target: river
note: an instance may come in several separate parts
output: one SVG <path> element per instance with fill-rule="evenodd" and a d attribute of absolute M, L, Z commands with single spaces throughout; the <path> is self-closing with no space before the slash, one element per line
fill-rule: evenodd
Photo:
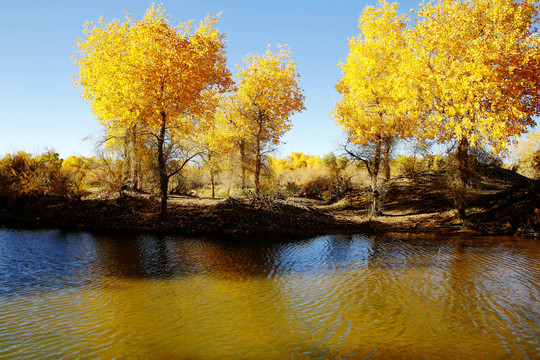
<path fill-rule="evenodd" d="M 470 358 L 497 359 L 508 358 L 539 359 L 540 352 L 540 241 L 525 238 L 399 235 L 368 236 L 331 235 L 302 239 L 272 238 L 231 239 L 198 239 L 141 235 L 108 235 L 50 230 L 35 231 L 0 228 L 0 359 L 388 359 L 455 359 Z"/>

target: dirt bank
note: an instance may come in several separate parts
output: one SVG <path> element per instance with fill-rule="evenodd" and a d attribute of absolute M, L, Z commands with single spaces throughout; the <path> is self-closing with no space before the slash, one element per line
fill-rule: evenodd
<path fill-rule="evenodd" d="M 502 169 L 485 169 L 466 190 L 467 214 L 466 219 L 459 219 L 453 209 L 454 197 L 444 173 L 419 174 L 395 178 L 387 184 L 382 215 L 376 218 L 368 218 L 368 198 L 365 191 L 359 190 L 336 203 L 304 198 L 272 199 L 265 197 L 212 199 L 174 196 L 170 198 L 166 221 L 159 221 L 159 202 L 149 195 L 126 194 L 122 196 L 103 198 L 90 197 L 77 200 L 54 197 L 43 197 L 39 198 L 0 196 L 0 224 L 11 226 L 38 227 L 50 227 L 73 230 L 78 229 L 108 231 L 122 231 L 131 230 L 193 235 L 224 234 L 320 234 L 332 232 L 356 232 L 361 233 L 402 232 L 458 233 L 538 236 L 540 228 L 540 188 L 539 183 Z"/>

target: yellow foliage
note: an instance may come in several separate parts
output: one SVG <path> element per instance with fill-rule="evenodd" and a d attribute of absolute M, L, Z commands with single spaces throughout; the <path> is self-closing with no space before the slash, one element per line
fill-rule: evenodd
<path fill-rule="evenodd" d="M 213 110 L 213 93 L 227 91 L 232 82 L 229 71 L 226 67 L 224 35 L 214 29 L 219 17 L 205 17 L 193 31 L 193 20 L 175 26 L 171 25 L 164 9 L 153 5 L 147 11 L 142 20 L 134 21 L 127 14 L 125 23 L 115 20 L 107 25 L 101 19 L 98 24 L 90 23 L 85 26 L 85 39 L 78 39 L 78 50 L 74 59 L 80 69 L 74 83 L 83 87 L 82 96 L 92 104 L 92 110 L 100 121 L 107 127 L 112 139 L 121 137 L 136 128 L 138 133 L 150 134 L 155 146 L 162 201 L 160 215 L 165 216 L 169 178 L 180 171 L 182 167 L 173 170 L 167 169 L 172 162 L 171 155 L 174 147 L 181 143 L 185 149 L 197 145 L 211 128 L 213 117 L 207 114 Z"/>
<path fill-rule="evenodd" d="M 535 124 L 533 116 L 540 114 L 538 84 L 540 44 L 538 33 L 533 27 L 539 16 L 539 6 L 536 1 L 528 0 L 523 1 L 509 0 L 492 1 L 488 0 L 462 1 L 458 0 L 442 0 L 423 4 L 417 14 L 417 23 L 412 31 L 407 34 L 411 57 L 403 64 L 410 80 L 403 93 L 411 95 L 404 102 L 408 109 L 422 114 L 427 122 L 424 128 L 432 130 L 424 135 L 435 135 L 442 141 L 466 139 L 471 146 L 479 147 L 490 146 L 495 153 L 505 149 L 513 137 L 519 135 L 528 127 Z"/>
<path fill-rule="evenodd" d="M 63 169 L 70 170 L 77 170 L 82 169 L 87 170 L 92 168 L 96 166 L 95 165 L 96 159 L 93 157 L 87 158 L 82 156 L 76 157 L 78 156 L 70 156 L 62 162 L 61 166 Z"/>
<path fill-rule="evenodd" d="M 204 160 L 211 173 L 219 173 L 223 168 L 227 166 L 226 161 L 233 153 L 235 146 L 237 131 L 231 118 L 232 112 L 231 98 L 230 94 L 223 95 L 216 93 L 208 93 L 209 98 L 208 102 L 213 104 L 214 111 L 206 113 L 207 121 L 209 125 L 200 142 Z"/>
<path fill-rule="evenodd" d="M 322 169 L 322 160 L 320 156 L 308 155 L 301 152 L 292 152 L 290 155 L 283 159 L 276 158 L 271 156 L 268 159 L 268 166 L 272 169 L 274 173 L 278 175 L 284 171 L 289 170 L 293 171 L 299 169 Z"/>
<path fill-rule="evenodd" d="M 172 138 L 188 139 L 206 129 L 206 124 L 192 120 L 191 115 L 200 115 L 209 110 L 204 93 L 210 89 L 224 91 L 231 83 L 224 53 L 224 37 L 214 27 L 219 18 L 205 18 L 196 30 L 192 31 L 192 21 L 172 26 L 163 8 L 151 6 L 141 21 L 132 21 L 128 14 L 124 23 L 117 20 L 105 25 L 102 20 L 97 24 L 92 23 L 86 24 L 84 33 L 86 37 L 78 40 L 75 62 L 80 68 L 74 83 L 83 87 L 82 97 L 91 102 L 93 111 L 101 122 L 113 132 L 119 133 L 136 124 L 157 133 L 164 127 Z"/>
<path fill-rule="evenodd" d="M 66 196 L 78 195 L 82 190 L 76 178 L 80 173 L 66 171 L 61 165 L 62 161 L 58 158 L 58 154 L 52 151 L 48 151 L 38 157 L 35 157 L 20 150 L 16 155 L 6 155 L 0 162 L 0 190 L 7 191 L 10 195 L 15 197 L 23 195 L 37 197 L 45 195 Z"/>
<path fill-rule="evenodd" d="M 342 75 L 336 88 L 343 97 L 336 104 L 333 115 L 337 123 L 342 126 L 351 142 L 358 145 L 366 145 L 374 141 L 381 141 L 381 138 L 389 138 L 410 137 L 416 129 L 415 119 L 404 115 L 401 109 L 403 99 L 406 95 L 401 90 L 406 79 L 403 74 L 402 64 L 406 56 L 405 37 L 408 30 L 406 25 L 407 17 L 397 15 L 398 4 L 389 4 L 385 1 L 380 1 L 377 10 L 373 7 L 366 7 L 359 20 L 360 35 L 349 39 L 349 52 L 346 62 L 340 64 Z"/>
<path fill-rule="evenodd" d="M 266 53 L 261 56 L 254 54 L 247 57 L 244 61 L 243 67 L 237 64 L 238 80 L 237 88 L 231 100 L 235 114 L 232 120 L 236 133 L 242 148 L 241 153 L 245 153 L 247 149 L 253 155 L 255 192 L 258 193 L 260 189 L 260 176 L 264 157 L 278 145 L 283 134 L 290 129 L 291 125 L 290 117 L 295 113 L 304 110 L 304 97 L 298 83 L 299 74 L 296 69 L 296 64 L 291 58 L 291 54 L 287 47 L 278 46 L 279 52 L 274 54 L 268 49 Z"/>
<path fill-rule="evenodd" d="M 290 58 L 291 52 L 285 47 L 279 45 L 279 53 L 273 54 L 269 48 L 263 56 L 252 54 L 244 60 L 243 67 L 237 65 L 237 77 L 239 78 L 235 95 L 236 104 L 240 117 L 237 121 L 237 127 L 245 137 L 250 138 L 254 137 L 263 144 L 269 143 L 277 145 L 282 135 L 291 128 L 290 116 L 304 109 L 304 97 L 298 83 L 299 75 L 296 70 L 296 63 Z"/>
<path fill-rule="evenodd" d="M 495 154 L 505 151 L 512 139 L 536 124 L 534 117 L 540 115 L 540 35 L 534 26 L 539 19 L 540 5 L 535 0 L 440 0 L 422 4 L 413 24 L 403 15 L 397 15 L 397 4 L 390 4 L 382 0 L 377 7 L 366 7 L 359 20 L 360 35 L 349 40 L 349 54 L 345 63 L 341 63 L 342 75 L 336 88 L 342 96 L 332 113 L 337 123 L 342 126 L 350 142 L 360 146 L 375 145 L 375 159 L 380 153 L 380 145 L 383 141 L 402 138 L 436 139 L 442 142 L 458 142 L 457 154 L 461 182 L 466 182 L 468 177 L 468 149 L 490 147 Z"/>

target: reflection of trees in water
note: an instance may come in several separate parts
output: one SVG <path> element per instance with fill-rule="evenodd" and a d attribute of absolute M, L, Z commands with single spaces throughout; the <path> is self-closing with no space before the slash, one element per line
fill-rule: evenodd
<path fill-rule="evenodd" d="M 409 240 L 405 241 L 401 238 L 385 235 L 373 235 L 371 238 L 371 253 L 369 257 L 368 266 L 371 269 L 375 269 L 386 268 L 390 269 L 394 268 L 396 269 L 409 267 L 415 265 L 417 261 L 414 256 L 421 254 L 423 249 L 415 249 L 411 252 L 411 248 L 415 247 L 419 244 L 412 244 Z"/>
<path fill-rule="evenodd" d="M 210 241 L 206 240 L 199 243 L 197 247 L 198 252 L 192 252 L 189 260 L 195 264 L 203 271 L 211 274 L 215 276 L 233 279 L 238 279 L 250 276 L 260 276 L 265 277 L 269 275 L 271 271 L 269 262 L 268 261 L 270 248 L 262 244 L 231 240 L 231 242 L 219 241 Z"/>
<path fill-rule="evenodd" d="M 168 242 L 169 252 L 176 259 L 182 259 L 189 264 L 195 272 L 201 272 L 210 273 L 214 276 L 229 278 L 258 277 L 273 277 L 286 273 L 298 273 L 318 271 L 327 268 L 334 268 L 339 265 L 344 266 L 348 264 L 356 258 L 365 258 L 368 250 L 363 249 L 364 245 L 358 247 L 358 242 L 354 237 L 326 236 L 319 238 L 301 241 L 278 242 L 274 241 L 258 241 L 254 239 L 223 241 L 191 241 L 189 247 L 185 245 L 186 241 Z M 353 245 L 362 250 L 352 249 Z"/>
<path fill-rule="evenodd" d="M 96 236 L 95 240 L 100 250 L 98 250 L 100 262 L 105 269 L 107 274 L 114 276 L 133 278 L 160 278 L 173 276 L 176 272 L 181 272 L 181 269 L 176 269 L 171 266 L 171 258 L 165 242 L 162 238 L 150 236 L 140 236 L 132 235 L 128 236 L 104 237 Z"/>
<path fill-rule="evenodd" d="M 364 237 L 331 235 L 303 241 L 258 241 L 254 239 L 224 241 L 208 239 L 185 239 L 172 237 L 136 236 L 96 237 L 100 264 L 106 269 L 106 273 L 116 276 L 139 278 L 159 278 L 200 273 L 210 273 L 215 276 L 240 278 L 250 276 L 271 277 L 284 273 L 311 272 L 363 264 L 371 254 L 369 239 Z"/>
<path fill-rule="evenodd" d="M 272 271 L 273 247 L 259 244 L 251 244 L 242 242 L 230 243 L 205 239 L 185 239 L 173 237 L 137 236 L 124 236 L 126 237 L 102 238 L 95 238 L 99 245 L 100 261 L 111 275 L 124 277 L 161 278 L 202 273 L 207 273 L 216 276 L 233 277 L 256 276 L 268 276 Z"/>

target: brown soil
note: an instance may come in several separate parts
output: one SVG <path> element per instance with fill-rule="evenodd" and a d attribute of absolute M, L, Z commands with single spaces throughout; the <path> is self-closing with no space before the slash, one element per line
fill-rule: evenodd
<path fill-rule="evenodd" d="M 483 169 L 475 178 L 466 191 L 467 217 L 463 220 L 458 218 L 454 209 L 454 194 L 444 173 L 417 174 L 413 176 L 395 178 L 388 183 L 381 217 L 368 219 L 368 199 L 366 191 L 359 190 L 338 202 L 333 203 L 298 197 L 279 200 L 265 197 L 216 199 L 170 196 L 166 221 L 159 221 L 159 201 L 147 195 L 135 194 L 99 199 L 90 197 L 77 200 L 54 197 L 37 198 L 0 196 L 0 224 L 12 226 L 53 227 L 57 228 L 114 231 L 124 231 L 129 230 L 198 235 L 217 234 L 319 234 L 333 232 L 418 232 L 492 234 L 520 234 L 537 236 L 540 231 L 538 215 L 540 206 L 540 183 L 503 169 Z"/>

